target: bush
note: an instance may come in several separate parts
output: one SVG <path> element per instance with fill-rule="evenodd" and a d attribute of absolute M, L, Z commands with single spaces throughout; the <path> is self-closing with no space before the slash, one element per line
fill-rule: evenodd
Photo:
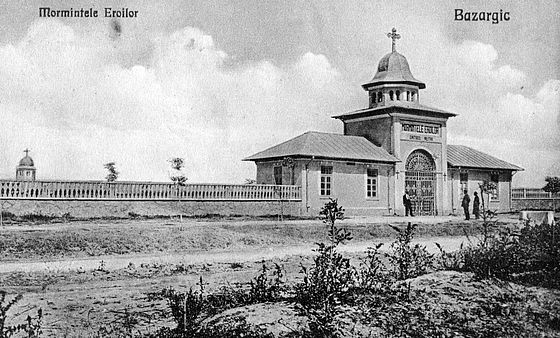
<path fill-rule="evenodd" d="M 454 253 L 445 253 L 442 249 L 440 258 L 443 268 L 471 272 L 482 278 L 497 278 L 524 283 L 530 285 L 535 285 L 560 289 L 560 238 L 556 234 L 555 225 L 549 225 L 545 223 L 538 225 L 527 221 L 521 231 L 513 231 L 509 228 L 499 229 L 496 224 L 494 213 L 488 211 L 483 213 L 484 220 L 482 225 L 481 236 L 475 241 L 470 241 L 470 245 Z"/>
<path fill-rule="evenodd" d="M 515 258 L 520 258 L 513 267 L 513 273 L 540 272 L 546 272 L 552 280 L 556 280 L 560 284 L 560 253 L 560 237 L 557 233 L 556 225 L 550 225 L 545 223 L 538 225 L 527 222 L 525 227 L 520 231 L 519 238 L 515 243 Z M 558 288 L 558 283 L 555 288 Z"/>
<path fill-rule="evenodd" d="M 21 332 L 25 333 L 27 337 L 32 338 L 41 336 L 42 330 L 42 309 L 38 309 L 36 318 L 34 318 L 28 315 L 24 323 L 16 324 L 12 324 L 8 323 L 8 319 L 7 312 L 24 297 L 21 295 L 17 295 L 10 300 L 7 299 L 7 292 L 0 290 L 0 338 L 9 338 Z"/>
<path fill-rule="evenodd" d="M 338 245 L 352 239 L 350 232 L 343 228 L 338 228 L 334 222 L 343 217 L 343 208 L 339 206 L 337 200 L 332 199 L 325 204 L 320 213 L 324 218 L 324 222 L 328 227 L 328 234 L 329 244 L 321 243 L 316 243 L 317 247 L 314 251 L 318 253 L 314 260 L 314 265 L 308 269 L 302 265 L 303 281 L 295 285 L 295 299 L 300 304 L 302 313 L 309 318 L 310 332 L 306 334 L 310 336 L 333 337 L 338 337 L 344 330 L 343 326 L 337 321 L 337 317 L 343 313 L 342 305 L 348 303 L 349 290 L 356 286 L 356 272 L 349 259 L 342 256 L 336 249 Z"/>
<path fill-rule="evenodd" d="M 516 262 L 515 246 L 515 242 L 509 230 L 505 230 L 495 236 L 488 239 L 483 242 L 479 242 L 477 246 L 469 246 L 463 252 L 463 266 L 461 270 L 475 273 L 478 276 L 484 278 L 493 278 L 495 277 L 504 279 L 511 273 L 511 269 Z"/>
<path fill-rule="evenodd" d="M 379 243 L 372 247 L 369 247 L 366 252 L 366 258 L 361 261 L 359 272 L 358 270 L 359 284 L 360 288 L 368 290 L 378 290 L 389 281 L 389 276 L 387 273 L 386 268 L 381 259 L 381 254 L 379 250 L 383 244 Z"/>
<path fill-rule="evenodd" d="M 268 302 L 272 302 L 280 299 L 281 293 L 284 289 L 284 281 L 283 279 L 284 275 L 281 266 L 276 263 L 274 267 L 271 278 L 270 279 L 268 273 L 269 269 L 263 260 L 261 270 L 259 275 L 253 279 L 250 283 L 249 297 L 252 303 Z"/>
<path fill-rule="evenodd" d="M 392 251 L 389 255 L 389 260 L 392 266 L 394 277 L 398 280 L 403 280 L 416 277 L 427 273 L 433 266 L 433 255 L 428 253 L 425 247 L 421 246 L 418 244 L 412 246 L 411 242 L 413 238 L 415 228 L 417 227 L 417 224 L 412 224 L 409 222 L 406 228 L 403 230 L 395 226 L 390 225 L 397 233 L 397 238 L 391 245 Z"/>
<path fill-rule="evenodd" d="M 465 258 L 464 257 L 463 243 L 461 243 L 459 250 L 451 252 L 446 252 L 439 243 L 434 243 L 440 252 L 440 254 L 437 258 L 437 267 L 438 269 L 459 271 L 463 270 Z"/>
<path fill-rule="evenodd" d="M 160 296 L 166 299 L 173 318 L 177 326 L 175 331 L 189 337 L 194 335 L 199 326 L 200 320 L 200 316 L 203 311 L 205 306 L 204 293 L 204 287 L 202 282 L 202 278 L 200 278 L 200 289 L 198 290 L 189 289 L 187 292 L 183 293 L 177 291 L 172 288 L 163 289 L 160 294 Z"/>

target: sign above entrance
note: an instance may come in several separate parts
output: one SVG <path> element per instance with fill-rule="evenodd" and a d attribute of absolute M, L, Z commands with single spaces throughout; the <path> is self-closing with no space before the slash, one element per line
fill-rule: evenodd
<path fill-rule="evenodd" d="M 402 122 L 402 131 L 404 132 L 422 134 L 426 134 L 436 136 L 440 136 L 440 126 L 438 125 L 427 124 L 410 122 Z"/>
<path fill-rule="evenodd" d="M 434 142 L 438 143 L 441 142 L 441 125 L 437 124 L 426 123 L 413 121 L 401 121 L 401 139 L 404 140 L 426 142 Z"/>

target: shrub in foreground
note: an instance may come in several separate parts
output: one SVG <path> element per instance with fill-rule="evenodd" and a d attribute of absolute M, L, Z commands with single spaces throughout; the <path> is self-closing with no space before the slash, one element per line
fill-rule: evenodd
<path fill-rule="evenodd" d="M 446 258 L 447 265 L 454 260 L 455 262 L 452 267 L 456 270 L 471 272 L 482 278 L 496 278 L 533 285 L 560 289 L 560 237 L 555 234 L 557 225 L 541 224 L 532 224 L 528 220 L 520 231 L 513 231 L 509 229 L 498 229 L 486 219 L 483 224 L 483 228 L 492 230 L 483 231 L 483 237 L 459 251 L 451 254 L 441 252 Z"/>
<path fill-rule="evenodd" d="M 23 295 L 17 295 L 8 300 L 8 294 L 4 291 L 0 290 L 0 338 L 7 338 L 12 337 L 20 333 L 25 333 L 26 336 L 30 338 L 39 337 L 42 332 L 42 309 L 38 309 L 36 318 L 28 315 L 24 323 L 14 324 L 8 322 L 8 311 L 22 299 Z"/>
<path fill-rule="evenodd" d="M 316 243 L 317 247 L 314 251 L 319 254 L 314 258 L 314 263 L 309 269 L 302 265 L 303 281 L 295 285 L 295 300 L 300 306 L 301 312 L 309 318 L 309 324 L 310 332 L 306 333 L 307 336 L 334 337 L 340 336 L 345 329 L 337 319 L 344 311 L 342 306 L 348 302 L 349 291 L 356 285 L 356 272 L 349 260 L 336 250 L 338 246 L 352 239 L 351 233 L 344 228 L 337 227 L 335 221 L 343 218 L 344 209 L 338 205 L 337 200 L 332 199 L 325 204 L 320 213 L 324 218 L 323 222 L 327 225 L 329 243 Z"/>
<path fill-rule="evenodd" d="M 433 255 L 428 253 L 425 246 L 422 246 L 418 244 L 412 245 L 412 241 L 417 224 L 412 224 L 409 222 L 406 228 L 403 230 L 395 226 L 390 225 L 397 233 L 396 241 L 391 244 L 392 251 L 389 255 L 390 264 L 394 275 L 397 280 L 403 280 L 416 277 L 427 273 L 433 266 Z"/>

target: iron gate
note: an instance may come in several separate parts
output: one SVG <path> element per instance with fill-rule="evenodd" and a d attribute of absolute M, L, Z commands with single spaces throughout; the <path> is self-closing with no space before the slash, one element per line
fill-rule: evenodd
<path fill-rule="evenodd" d="M 412 171 L 406 171 L 405 187 L 408 192 L 412 202 L 412 208 L 415 215 L 434 215 L 436 210 L 435 206 L 436 176 L 434 172 Z"/>
<path fill-rule="evenodd" d="M 431 157 L 427 152 L 420 150 L 415 150 L 408 158 L 406 163 L 405 180 L 405 188 L 408 192 L 412 202 L 412 208 L 415 215 L 434 215 L 436 212 L 436 181 L 435 164 Z"/>

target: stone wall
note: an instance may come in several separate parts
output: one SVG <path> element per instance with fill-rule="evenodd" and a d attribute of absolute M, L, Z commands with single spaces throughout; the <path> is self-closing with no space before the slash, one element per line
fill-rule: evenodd
<path fill-rule="evenodd" d="M 553 199 L 512 199 L 512 211 L 529 210 L 553 210 Z M 556 209 L 560 208 L 560 199 L 556 201 Z"/>
<path fill-rule="evenodd" d="M 284 215 L 302 216 L 301 201 L 217 201 L 147 201 L 103 200 L 21 200 L 2 200 L 3 211 L 11 213 L 17 216 L 36 215 L 60 217 L 66 214 L 73 218 L 128 217 L 132 215 L 147 216 L 168 216 L 177 215 L 196 216 L 215 215 L 228 216 L 239 215 L 256 216 L 279 215 L 282 211 Z"/>

